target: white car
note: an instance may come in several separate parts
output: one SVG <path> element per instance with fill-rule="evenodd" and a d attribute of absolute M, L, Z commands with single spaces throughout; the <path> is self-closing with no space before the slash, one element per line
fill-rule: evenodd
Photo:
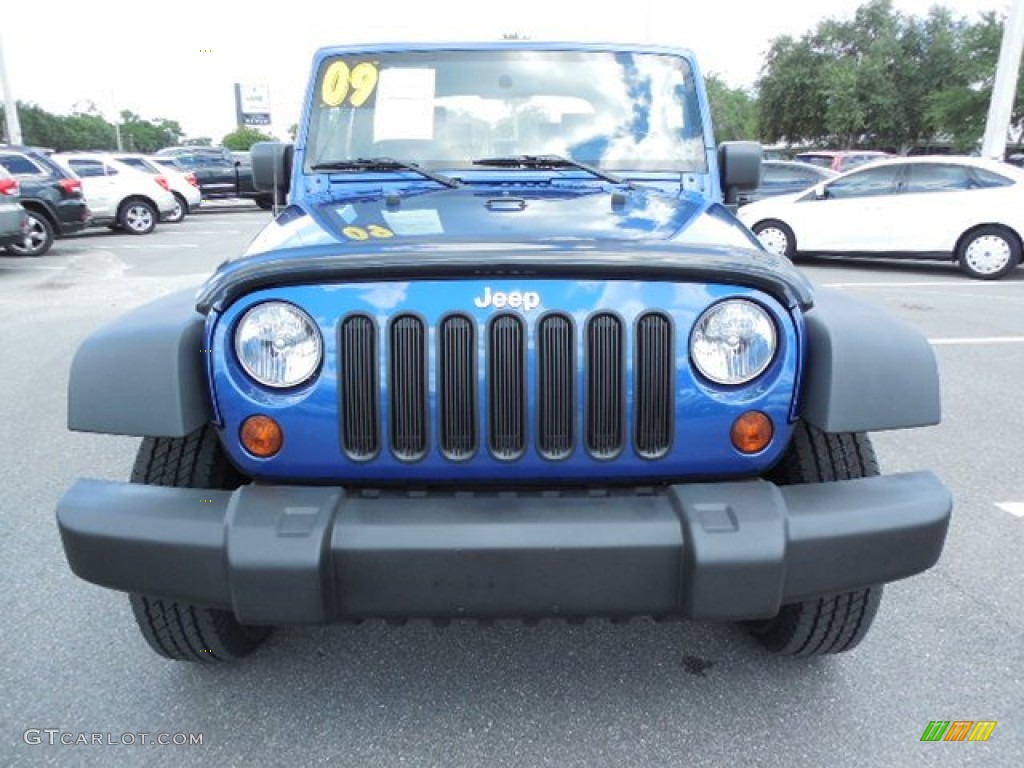
<path fill-rule="evenodd" d="M 185 216 L 200 207 L 202 200 L 198 181 L 194 173 L 183 171 L 168 164 L 162 163 L 156 158 L 141 154 L 113 153 L 112 157 L 141 171 L 166 178 L 170 189 L 175 198 L 177 205 L 176 210 L 165 220 L 172 223 L 177 223 L 184 220 Z"/>
<path fill-rule="evenodd" d="M 86 200 L 92 213 L 92 223 L 123 229 L 132 234 L 146 234 L 152 231 L 159 220 L 173 215 L 177 205 L 166 178 L 139 171 L 103 153 L 76 153 L 55 154 L 53 158 L 72 171 L 81 179 Z"/>
<path fill-rule="evenodd" d="M 1020 264 L 1024 231 L 1024 171 L 1008 164 L 972 157 L 936 156 L 882 160 L 838 176 L 802 192 L 770 198 L 741 207 L 736 215 L 756 234 L 767 251 L 790 258 L 809 253 L 835 255 L 899 257 L 956 261 L 965 273 L 978 279 L 998 279 Z"/>

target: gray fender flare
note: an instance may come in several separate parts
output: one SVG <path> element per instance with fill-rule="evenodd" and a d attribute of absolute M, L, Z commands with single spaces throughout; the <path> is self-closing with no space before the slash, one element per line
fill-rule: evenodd
<path fill-rule="evenodd" d="M 71 365 L 68 394 L 68 425 L 70 430 L 125 435 L 164 437 L 181 437 L 210 421 L 213 415 L 206 375 L 207 354 L 203 351 L 204 317 L 195 310 L 195 287 L 167 295 L 139 307 L 92 334 L 79 347 Z"/>
<path fill-rule="evenodd" d="M 813 307 L 806 314 L 807 352 L 801 414 L 805 420 L 827 432 L 858 432 L 891 430 L 935 425 L 941 421 L 940 380 L 934 351 L 925 337 L 914 328 L 882 309 L 835 290 L 817 289 Z"/>

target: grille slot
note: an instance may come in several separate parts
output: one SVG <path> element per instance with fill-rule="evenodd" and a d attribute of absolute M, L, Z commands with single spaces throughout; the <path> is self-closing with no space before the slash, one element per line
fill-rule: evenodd
<path fill-rule="evenodd" d="M 440 449 L 445 458 L 456 461 L 469 459 L 477 450 L 477 415 L 476 336 L 474 323 L 470 318 L 460 315 L 446 317 L 440 324 L 438 344 L 438 422 Z"/>
<path fill-rule="evenodd" d="M 392 319 L 389 332 L 389 420 L 391 449 L 396 458 L 406 461 L 416 461 L 426 454 L 428 440 L 426 335 L 423 321 L 414 315 L 401 314 Z"/>
<path fill-rule="evenodd" d="M 548 314 L 539 322 L 536 332 L 537 378 L 537 450 L 544 458 L 556 460 L 566 458 L 572 453 L 574 441 L 575 388 L 576 375 L 573 324 L 571 319 L 561 314 Z"/>
<path fill-rule="evenodd" d="M 342 442 L 346 456 L 357 461 L 367 461 L 378 455 L 380 442 L 379 429 L 380 420 L 379 405 L 377 330 L 374 322 L 369 316 L 357 314 L 346 317 L 339 328 L 339 394 L 341 401 Z"/>
<path fill-rule="evenodd" d="M 634 443 L 637 454 L 644 458 L 655 459 L 667 454 L 671 447 L 673 432 L 673 356 L 672 327 L 670 319 L 662 313 L 651 312 L 641 316 L 636 325 L 634 377 L 633 387 L 634 397 Z"/>
<path fill-rule="evenodd" d="M 624 342 L 622 321 L 615 315 L 608 313 L 600 313 L 593 316 L 587 324 L 586 333 L 587 366 L 586 371 L 586 446 L 592 457 L 600 459 L 611 459 L 618 455 L 623 448 L 624 396 Z"/>
<path fill-rule="evenodd" d="M 524 323 L 516 315 L 500 314 L 491 320 L 488 330 L 488 440 L 490 450 L 495 457 L 504 460 L 513 460 L 522 455 L 525 449 L 526 428 L 525 335 Z"/>

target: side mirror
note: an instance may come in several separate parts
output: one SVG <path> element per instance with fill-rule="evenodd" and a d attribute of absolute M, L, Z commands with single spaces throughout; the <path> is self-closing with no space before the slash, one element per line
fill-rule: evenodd
<path fill-rule="evenodd" d="M 752 191 L 760 186 L 762 165 L 763 149 L 759 142 L 735 141 L 719 144 L 718 155 L 720 180 L 726 204 L 733 205 L 737 203 L 740 193 Z"/>
<path fill-rule="evenodd" d="M 828 195 L 827 189 L 825 183 L 820 183 L 814 186 L 814 197 L 819 200 L 826 199 Z"/>
<path fill-rule="evenodd" d="M 284 199 L 289 189 L 292 166 L 293 150 L 293 144 L 278 142 L 256 142 L 251 148 L 252 171 L 254 187 L 259 191 L 270 192 L 275 192 L 277 198 Z"/>

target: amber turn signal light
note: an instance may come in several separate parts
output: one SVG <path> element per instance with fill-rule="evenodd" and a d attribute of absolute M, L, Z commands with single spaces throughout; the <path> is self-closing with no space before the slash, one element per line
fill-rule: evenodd
<path fill-rule="evenodd" d="M 736 419 L 731 430 L 731 439 L 735 448 L 742 453 L 751 454 L 761 451 L 771 442 L 773 435 L 773 426 L 769 417 L 763 413 L 756 411 L 750 411 L 744 413 Z"/>
<path fill-rule="evenodd" d="M 283 432 L 279 424 L 271 418 L 263 415 L 256 415 L 248 418 L 243 422 L 240 432 L 241 443 L 249 453 L 260 458 L 270 458 L 279 452 L 283 444 Z"/>

